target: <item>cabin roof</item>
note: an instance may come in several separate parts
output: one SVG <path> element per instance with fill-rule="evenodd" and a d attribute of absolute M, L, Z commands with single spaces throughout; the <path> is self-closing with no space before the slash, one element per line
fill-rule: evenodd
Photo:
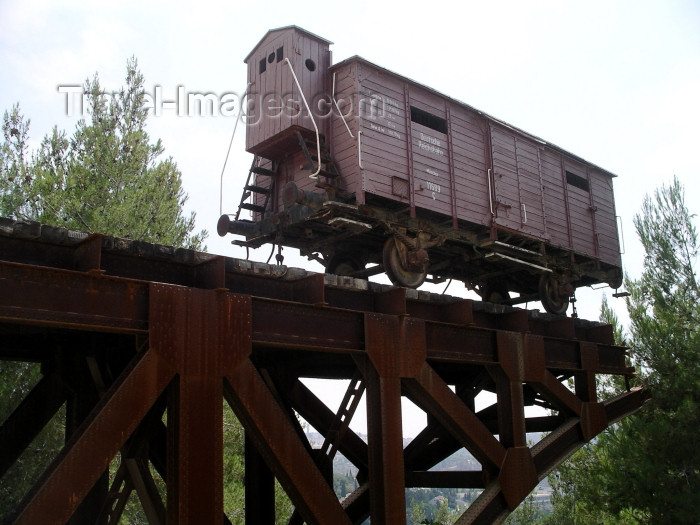
<path fill-rule="evenodd" d="M 506 122 L 490 115 L 470 105 L 441 93 L 435 89 L 415 81 L 409 78 L 382 67 L 359 56 L 355 55 L 329 67 L 330 72 L 352 62 L 361 62 L 385 73 L 401 79 L 406 82 L 414 85 L 466 108 L 482 116 L 488 120 L 499 125 L 516 131 L 536 142 L 556 150 L 570 157 L 575 160 L 582 162 L 603 172 L 611 177 L 617 177 L 617 175 L 570 152 Z"/>
<path fill-rule="evenodd" d="M 317 35 L 295 25 L 289 25 L 269 30 L 267 32 L 254 47 L 251 51 L 245 58 L 243 63 L 247 63 L 249 59 L 255 52 L 265 39 L 270 35 L 274 33 L 279 32 L 290 30 L 295 30 L 323 43 L 330 45 L 334 43 L 321 37 Z"/>

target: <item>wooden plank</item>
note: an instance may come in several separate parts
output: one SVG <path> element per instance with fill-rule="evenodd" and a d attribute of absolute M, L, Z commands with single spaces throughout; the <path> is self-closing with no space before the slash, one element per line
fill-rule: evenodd
<path fill-rule="evenodd" d="M 411 90 L 411 95 L 410 104 L 413 106 L 428 112 L 441 118 L 445 119 L 446 115 L 444 98 L 434 93 L 431 93 L 419 88 Z"/>

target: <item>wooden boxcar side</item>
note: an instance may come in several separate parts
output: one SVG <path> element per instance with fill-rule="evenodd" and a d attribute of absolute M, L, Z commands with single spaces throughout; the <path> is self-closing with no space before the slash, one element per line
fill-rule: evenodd
<path fill-rule="evenodd" d="M 409 206 L 414 214 L 422 210 L 452 218 L 453 224 L 488 226 L 540 240 L 552 247 L 617 266 L 621 265 L 612 186 L 613 175 L 544 141 L 398 75 L 389 72 L 358 57 L 354 57 L 330 68 L 330 74 L 336 77 L 336 98 L 348 109 L 345 120 L 356 138 L 352 138 L 341 118 L 334 115 L 332 130 L 332 147 L 347 189 L 355 195 L 358 203 L 370 202 L 377 197 Z"/>
<path fill-rule="evenodd" d="M 216 227 L 220 234 L 235 233 L 246 236 L 245 247 L 271 243 L 296 247 L 305 255 L 323 262 L 329 272 L 364 277 L 384 271 L 396 285 L 418 287 L 429 275 L 434 282 L 458 278 L 484 298 L 513 304 L 539 299 L 551 313 L 564 313 L 575 287 L 605 282 L 617 288 L 622 278 L 611 173 L 538 138 L 427 87 L 355 56 L 331 67 L 329 42 L 295 26 L 269 31 L 248 56 L 247 150 L 255 156 L 235 218 L 223 215 Z M 241 210 L 253 211 L 252 220 L 240 216 Z"/>

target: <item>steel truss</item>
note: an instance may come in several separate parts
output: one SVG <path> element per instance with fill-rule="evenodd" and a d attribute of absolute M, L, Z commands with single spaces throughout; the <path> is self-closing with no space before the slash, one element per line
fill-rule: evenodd
<path fill-rule="evenodd" d="M 0 359 L 41 362 L 43 377 L 0 428 L 0 477 L 65 402 L 67 445 L 22 501 L 11 524 L 117 523 L 131 491 L 136 491 L 151 524 L 229 523 L 223 509 L 223 402 L 229 403 L 246 432 L 246 524 L 274 524 L 274 479 L 278 480 L 296 507 L 290 523 L 361 524 L 369 515 L 373 524 L 405 525 L 405 487 L 483 488 L 483 492 L 456 523 L 500 523 L 554 467 L 607 426 L 637 410 L 647 397 L 644 390 L 631 389 L 611 399 L 598 400 L 595 387 L 597 374 L 632 375 L 624 349 L 613 344 L 611 326 L 306 272 L 96 235 L 85 236 L 57 228 L 1 220 L 0 233 Z M 333 491 L 331 459 L 339 451 L 358 468 L 358 489 L 340 502 Z M 309 377 L 351 380 L 344 400 L 335 414 L 300 379 Z M 406 396 L 428 414 L 428 426 L 404 448 L 401 418 L 401 396 Z M 480 462 L 480 470 L 454 472 L 429 470 L 450 455 L 464 447 Z M 368 441 L 362 439 L 348 427 L 361 397 L 366 392 Z M 314 450 L 302 432 L 297 413 L 326 438 L 322 448 Z M 497 403 L 477 411 L 474 399 L 481 391 L 495 392 Z M 526 406 L 547 407 L 550 416 L 525 417 Z M 532 447 L 526 441 L 527 432 L 546 432 L 547 436 Z M 165 480 L 168 496 L 162 501 L 153 474 Z M 109 463 L 119 455 L 117 475 L 108 476 Z"/>

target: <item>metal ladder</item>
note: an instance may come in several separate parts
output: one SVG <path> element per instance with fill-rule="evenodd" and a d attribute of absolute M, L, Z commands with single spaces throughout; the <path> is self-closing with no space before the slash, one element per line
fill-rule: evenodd
<path fill-rule="evenodd" d="M 316 455 L 315 460 L 321 471 L 326 474 L 332 476 L 332 464 L 341 442 L 348 428 L 353 416 L 366 389 L 362 375 L 358 371 L 351 380 L 333 421 L 327 431 L 322 447 L 319 449 L 315 449 Z M 288 520 L 287 525 L 302 525 L 304 521 L 296 508 Z"/>
<path fill-rule="evenodd" d="M 309 170 L 315 169 L 314 162 L 318 165 L 315 175 L 310 176 L 316 180 L 316 187 L 327 189 L 339 189 L 338 181 L 341 175 L 327 145 L 319 138 L 318 142 L 306 139 L 298 130 L 296 134 L 301 149 L 306 159 L 306 162 L 303 167 Z M 320 151 L 316 150 L 320 147 Z"/>
<path fill-rule="evenodd" d="M 334 420 L 327 432 L 324 442 L 318 453 L 323 457 L 324 461 L 332 461 L 347 430 L 354 414 L 365 391 L 365 384 L 361 375 L 357 372 L 350 382 L 347 389 Z"/>
<path fill-rule="evenodd" d="M 274 189 L 278 166 L 273 162 L 273 170 L 261 167 L 262 157 L 255 155 L 245 183 L 238 209 L 234 218 L 238 221 L 242 210 L 247 210 L 264 214 Z M 271 177 L 270 184 L 266 187 L 255 184 L 251 180 L 254 174 L 257 176 L 264 176 Z M 246 202 L 250 197 L 257 194 L 265 196 L 263 204 L 255 204 L 255 200 L 253 197 L 252 202 Z"/>

